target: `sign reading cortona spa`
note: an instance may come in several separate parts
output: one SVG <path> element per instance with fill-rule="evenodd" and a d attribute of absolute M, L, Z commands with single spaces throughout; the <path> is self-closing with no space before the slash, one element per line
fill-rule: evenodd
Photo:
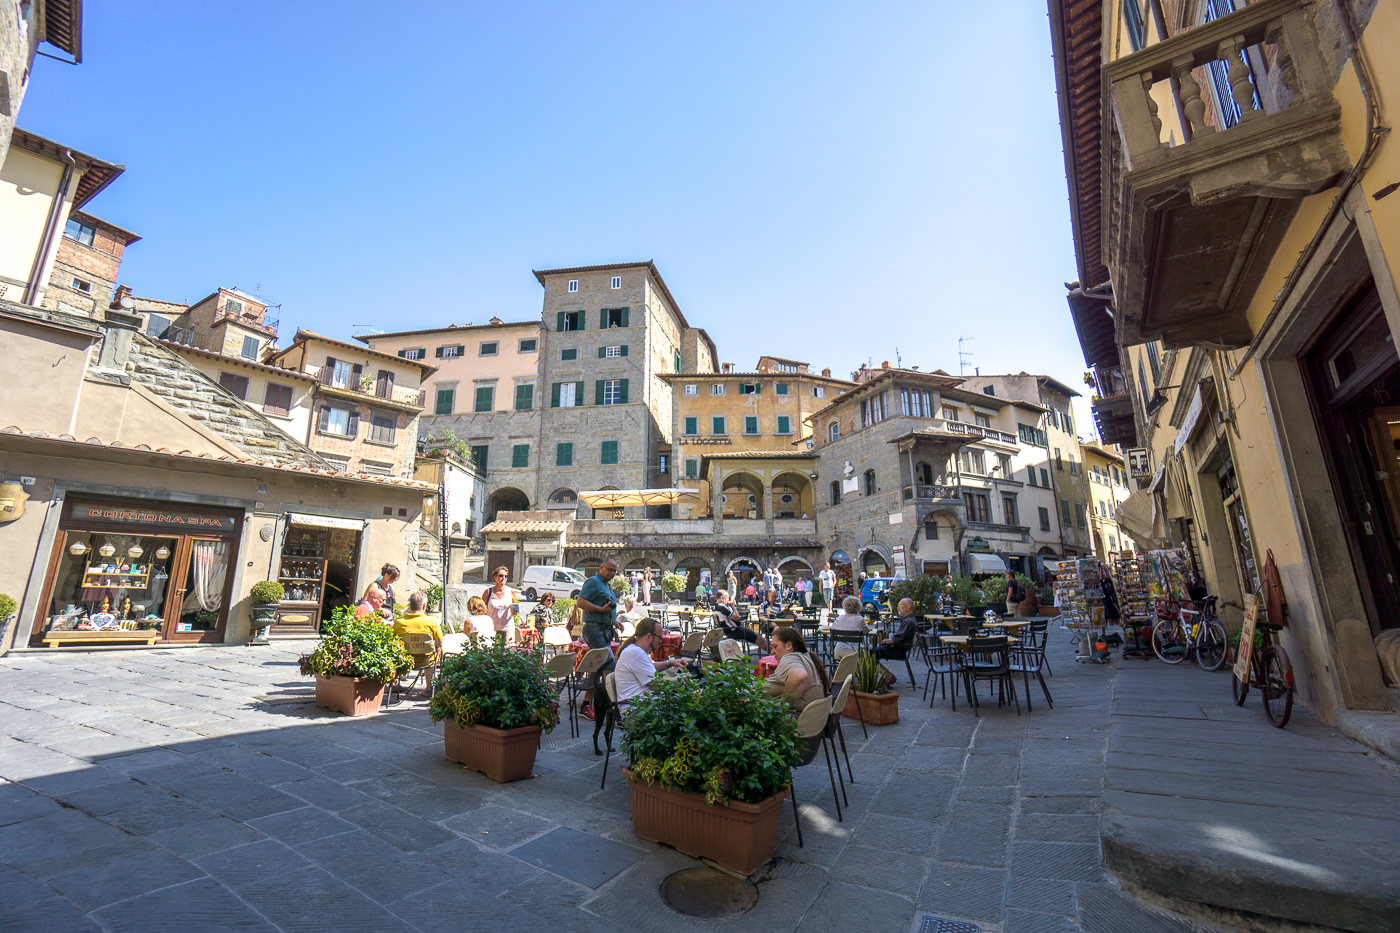
<path fill-rule="evenodd" d="M 230 516 L 206 515 L 148 510 L 85 506 L 76 510 L 75 518 L 83 518 L 95 520 L 192 527 L 233 529 L 235 522 Z"/>

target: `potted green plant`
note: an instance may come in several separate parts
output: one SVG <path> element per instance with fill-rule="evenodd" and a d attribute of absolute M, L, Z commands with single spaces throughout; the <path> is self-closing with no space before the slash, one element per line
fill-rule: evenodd
<path fill-rule="evenodd" d="M 886 683 L 890 678 L 874 652 L 862 649 L 857 660 L 851 692 L 841 713 L 848 719 L 860 719 L 862 715 L 866 725 L 880 725 L 893 724 L 899 721 L 899 694 L 890 690 Z"/>
<path fill-rule="evenodd" d="M 557 691 L 551 689 L 548 671 L 543 664 L 539 648 L 520 650 L 507 647 L 500 637 L 484 641 L 473 635 L 461 652 L 446 656 L 428 709 L 433 722 L 443 722 L 446 757 L 501 783 L 531 776 L 541 733 L 552 730 L 560 720 Z"/>
<path fill-rule="evenodd" d="M 685 592 L 687 579 L 685 575 L 672 572 L 663 574 L 661 581 L 661 586 L 667 601 L 669 602 L 673 595 Z"/>
<path fill-rule="evenodd" d="M 700 679 L 682 678 L 656 682 L 655 688 L 630 702 L 622 748 L 632 764 L 623 771 L 630 783 L 633 831 L 640 838 L 669 845 L 690 856 L 708 858 L 729 869 L 748 874 L 771 859 L 776 842 L 779 812 L 791 785 L 791 768 L 801 755 L 796 723 L 783 702 L 766 694 L 761 683 L 745 665 L 715 667 Z"/>
<path fill-rule="evenodd" d="M 299 658 L 302 676 L 316 676 L 316 705 L 353 716 L 368 715 L 378 709 L 385 684 L 403 675 L 413 666 L 400 639 L 381 620 L 356 618 L 352 607 L 339 607 L 323 628 L 321 641 L 311 655 Z"/>
<path fill-rule="evenodd" d="M 276 616 L 280 603 L 285 596 L 285 589 L 278 581 L 261 581 L 251 586 L 249 595 L 252 605 L 252 625 L 255 634 L 250 644 L 263 645 L 268 644 L 268 629 L 276 620 Z"/>
<path fill-rule="evenodd" d="M 14 598 L 6 594 L 0 593 L 0 642 L 3 642 L 3 638 L 9 623 L 17 611 L 17 603 Z"/>

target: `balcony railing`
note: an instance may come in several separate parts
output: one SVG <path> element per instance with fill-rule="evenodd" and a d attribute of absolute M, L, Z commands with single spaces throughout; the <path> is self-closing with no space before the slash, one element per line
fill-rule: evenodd
<path fill-rule="evenodd" d="M 935 422 L 939 430 L 951 433 L 958 433 L 981 437 L 988 440 L 1018 447 L 1018 441 L 1015 435 L 988 427 L 957 421 L 936 418 Z"/>
<path fill-rule="evenodd" d="M 277 337 L 278 319 L 266 313 L 256 313 L 252 312 L 234 313 L 224 310 L 215 312 L 213 319 L 215 323 L 224 320 L 234 321 L 244 326 L 259 329 L 271 336 Z"/>
<path fill-rule="evenodd" d="M 358 378 L 342 369 L 338 371 L 332 366 L 328 365 L 306 372 L 320 384 L 338 390 L 360 394 L 407 406 L 424 407 L 426 399 L 426 390 L 397 386 L 390 380 L 378 380 L 362 376 Z"/>
<path fill-rule="evenodd" d="M 1340 134 L 1340 106 L 1333 96 L 1319 37 L 1304 14 L 1309 0 L 1259 0 L 1110 63 L 1105 70 L 1110 97 L 1104 145 L 1109 158 L 1106 256 L 1114 285 L 1118 344 L 1131 345 L 1161 338 L 1168 347 L 1199 346 L 1226 349 L 1242 346 L 1253 337 L 1246 313 L 1302 199 L 1333 186 L 1352 167 Z"/>
<path fill-rule="evenodd" d="M 959 493 L 956 486 L 936 484 L 932 485 L 924 484 L 917 484 L 903 487 L 903 500 L 908 501 L 930 501 L 944 499 L 959 499 Z"/>

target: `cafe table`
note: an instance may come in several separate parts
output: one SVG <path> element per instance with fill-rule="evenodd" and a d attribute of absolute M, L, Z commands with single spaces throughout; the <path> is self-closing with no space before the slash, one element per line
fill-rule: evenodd
<path fill-rule="evenodd" d="M 1009 621 L 1002 620 L 1001 622 L 985 624 L 983 627 L 1003 629 L 1014 631 L 1019 631 L 1028 627 L 1032 624 L 1029 620 Z"/>
<path fill-rule="evenodd" d="M 954 635 L 945 635 L 940 638 L 940 643 L 945 644 L 949 644 L 957 646 L 963 650 L 966 650 L 968 641 L 970 636 Z M 1007 640 L 1010 645 L 1019 644 L 1019 639 L 1012 637 L 1008 637 Z"/>

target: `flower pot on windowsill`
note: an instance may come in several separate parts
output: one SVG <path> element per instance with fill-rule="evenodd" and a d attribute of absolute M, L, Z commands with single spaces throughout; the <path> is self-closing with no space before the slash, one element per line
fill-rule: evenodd
<path fill-rule="evenodd" d="M 732 871 L 748 875 L 772 859 L 776 843 L 780 810 L 789 794 L 786 790 L 757 804 L 730 800 L 727 805 L 709 806 L 703 794 L 671 789 L 635 778 L 629 768 L 622 770 L 631 788 L 631 807 L 633 831 L 640 839 L 668 845 L 693 858 L 707 858 Z"/>
<path fill-rule="evenodd" d="M 317 706 L 337 711 L 352 716 L 362 716 L 375 713 L 380 705 L 385 684 L 381 681 L 339 676 L 326 677 L 318 674 L 316 678 L 315 700 Z"/>
<path fill-rule="evenodd" d="M 443 719 L 446 757 L 503 784 L 531 777 L 542 730 L 540 726 L 527 726 L 504 730 L 482 725 L 460 726 L 451 719 Z"/>
<path fill-rule="evenodd" d="M 866 725 L 880 725 L 893 724 L 899 722 L 898 704 L 900 695 L 894 691 L 881 694 L 875 694 L 852 690 L 842 711 L 844 717 L 854 720 L 864 719 Z M 859 709 L 856 705 L 859 697 Z"/>

